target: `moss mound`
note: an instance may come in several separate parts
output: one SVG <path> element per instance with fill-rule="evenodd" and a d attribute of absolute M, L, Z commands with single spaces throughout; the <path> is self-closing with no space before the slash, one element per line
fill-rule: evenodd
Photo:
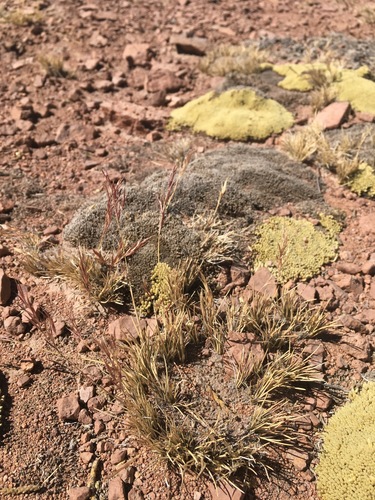
<path fill-rule="evenodd" d="M 320 272 L 320 267 L 336 257 L 338 246 L 337 235 L 339 231 L 339 224 L 330 217 L 324 216 L 321 221 L 321 228 L 316 228 L 311 222 L 304 220 L 289 219 L 281 217 L 273 217 L 260 226 L 257 231 L 258 239 L 252 248 L 255 254 L 255 267 L 267 267 L 281 283 L 295 278 L 307 279 Z"/>
<path fill-rule="evenodd" d="M 349 101 L 353 109 L 357 111 L 375 114 L 375 82 L 368 79 L 369 71 L 367 67 L 363 66 L 354 70 L 341 68 L 337 66 L 318 62 L 304 64 L 288 64 L 274 65 L 273 70 L 285 78 L 278 85 L 287 90 L 295 90 L 305 92 L 315 89 L 318 85 L 318 79 L 322 84 L 331 86 L 337 91 L 337 100 L 342 101 Z"/>
<path fill-rule="evenodd" d="M 316 469 L 318 490 L 323 500 L 351 500 L 355 499 L 368 500 L 374 500 L 375 496 L 375 383 L 369 382 L 363 386 L 361 392 L 353 395 L 352 400 L 337 411 L 331 418 L 323 434 L 324 446 L 320 458 L 320 462 Z"/>
<path fill-rule="evenodd" d="M 250 139 L 261 140 L 265 139 L 274 133 L 280 133 L 294 124 L 293 116 L 281 105 L 274 100 L 261 97 L 254 90 L 247 88 L 228 90 L 220 94 L 210 92 L 201 97 L 190 102 L 181 108 L 174 110 L 171 114 L 171 119 L 168 128 L 174 130 L 184 127 L 191 127 L 194 132 L 202 132 L 215 138 L 242 141 Z"/>

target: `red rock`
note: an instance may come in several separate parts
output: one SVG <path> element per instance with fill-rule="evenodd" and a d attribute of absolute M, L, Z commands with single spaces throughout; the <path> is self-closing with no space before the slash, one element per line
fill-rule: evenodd
<path fill-rule="evenodd" d="M 316 396 L 316 409 L 320 410 L 321 411 L 326 411 L 331 407 L 332 403 L 332 399 L 328 396 L 327 395 L 322 393 L 318 393 Z"/>
<path fill-rule="evenodd" d="M 126 500 L 125 491 L 124 486 L 125 486 L 121 478 L 122 477 L 117 476 L 109 481 L 108 490 L 108 500 Z"/>
<path fill-rule="evenodd" d="M 84 425 L 91 425 L 92 423 L 92 419 L 87 409 L 83 408 L 79 413 L 78 418 L 78 422 Z"/>
<path fill-rule="evenodd" d="M 133 466 L 131 466 L 121 471 L 120 476 L 124 483 L 128 485 L 132 485 L 134 483 L 136 468 Z"/>
<path fill-rule="evenodd" d="M 333 299 L 334 299 L 334 291 L 333 287 L 329 284 L 325 285 L 327 286 L 317 286 L 316 288 L 316 292 L 318 296 L 321 301 L 329 301 Z"/>
<path fill-rule="evenodd" d="M 104 406 L 106 402 L 106 401 L 105 397 L 101 396 L 94 396 L 87 401 L 87 407 L 91 412 L 102 409 Z"/>
<path fill-rule="evenodd" d="M 375 234 L 375 212 L 360 217 L 359 220 L 359 231 L 364 234 Z"/>
<path fill-rule="evenodd" d="M 334 129 L 339 127 L 347 118 L 349 114 L 350 110 L 350 103 L 345 101 L 343 102 L 334 102 L 330 104 L 316 115 L 314 122 L 325 130 Z"/>
<path fill-rule="evenodd" d="M 114 85 L 112 81 L 111 80 L 101 79 L 100 80 L 96 80 L 93 82 L 93 86 L 95 90 L 101 91 L 104 92 L 108 92 L 112 90 Z"/>
<path fill-rule="evenodd" d="M 128 494 L 128 500 L 144 500 L 144 497 L 143 492 L 136 488 L 132 488 Z"/>
<path fill-rule="evenodd" d="M 209 486 L 209 491 L 212 500 L 242 500 L 245 498 L 245 494 L 236 488 L 228 484 L 223 484 L 217 485 L 210 483 Z"/>
<path fill-rule="evenodd" d="M 286 453 L 287 458 L 292 462 L 295 468 L 299 471 L 303 471 L 307 469 L 310 460 L 309 455 L 308 453 L 303 451 L 297 450 L 288 450 Z"/>
<path fill-rule="evenodd" d="M 303 300 L 313 302 L 316 298 L 316 289 L 313 287 L 307 284 L 300 282 L 297 285 L 296 289 L 297 293 Z"/>
<path fill-rule="evenodd" d="M 348 262 L 338 262 L 336 268 L 341 272 L 352 275 L 359 274 L 361 271 L 361 267 L 358 265 L 354 263 Z"/>
<path fill-rule="evenodd" d="M 112 465 L 116 465 L 125 460 L 126 460 L 127 457 L 127 453 L 125 449 L 116 449 L 112 454 L 110 460 Z"/>
<path fill-rule="evenodd" d="M 135 43 L 126 45 L 125 49 L 124 49 L 122 57 L 127 61 L 130 68 L 137 66 L 142 66 L 146 65 L 150 60 L 152 56 L 151 48 L 149 44 L 145 43 Z"/>
<path fill-rule="evenodd" d="M 58 419 L 66 421 L 77 421 L 80 410 L 81 410 L 77 395 L 71 393 L 71 395 L 63 397 L 57 400 L 57 407 Z"/>
<path fill-rule="evenodd" d="M 363 309 L 359 316 L 360 321 L 366 324 L 375 324 L 375 309 Z"/>
<path fill-rule="evenodd" d="M 108 43 L 108 39 L 100 34 L 98 31 L 95 31 L 92 35 L 89 40 L 89 45 L 100 48 L 105 47 Z"/>
<path fill-rule="evenodd" d="M 361 121 L 369 123 L 371 123 L 375 121 L 375 117 L 373 114 L 364 112 L 356 112 L 356 118 L 357 118 Z"/>
<path fill-rule="evenodd" d="M 177 52 L 181 54 L 188 54 L 192 55 L 201 56 L 205 55 L 208 47 L 208 41 L 206 38 L 194 37 L 188 37 L 181 35 L 173 35 L 170 39 L 170 44 L 176 45 Z"/>
<path fill-rule="evenodd" d="M 363 333 L 365 332 L 365 328 L 361 321 L 348 314 L 342 314 L 344 315 L 340 316 L 339 321 L 343 326 L 353 330 L 357 332 L 361 332 Z"/>
<path fill-rule="evenodd" d="M 117 340 L 124 341 L 134 340 L 138 339 L 139 335 L 140 325 L 137 325 L 137 319 L 133 316 L 129 315 L 125 315 L 111 322 L 108 327 L 108 334 L 112 336 Z"/>
<path fill-rule="evenodd" d="M 89 488 L 85 486 L 81 487 L 71 488 L 68 490 L 69 500 L 89 500 L 91 495 L 90 488 Z"/>
<path fill-rule="evenodd" d="M 94 397 L 95 391 L 95 390 L 94 386 L 89 386 L 87 387 L 80 387 L 79 392 L 79 397 L 82 402 L 86 404 L 88 400 Z"/>
<path fill-rule="evenodd" d="M 3 269 L 0 269 L 0 304 L 1 306 L 5 306 L 10 299 L 11 297 L 11 281 L 10 279 L 6 274 Z"/>
<path fill-rule="evenodd" d="M 341 275 L 336 275 L 332 277 L 336 284 L 342 289 L 347 292 L 353 293 L 355 295 L 360 295 L 363 291 L 363 278 L 355 278 L 347 274 Z"/>
<path fill-rule="evenodd" d="M 103 421 L 98 419 L 94 421 L 94 431 L 95 435 L 99 435 L 101 433 L 105 430 L 105 425 Z"/>
<path fill-rule="evenodd" d="M 157 92 L 162 91 L 171 92 L 175 92 L 182 88 L 184 84 L 182 80 L 175 76 L 171 71 L 158 69 L 157 70 L 148 75 L 148 79 L 145 86 L 148 92 Z"/>
<path fill-rule="evenodd" d="M 100 59 L 98 58 L 89 58 L 91 59 L 87 59 L 84 64 L 84 68 L 88 71 L 92 71 L 99 68 L 100 65 L 102 64 Z"/>
<path fill-rule="evenodd" d="M 27 374 L 23 374 L 17 379 L 17 383 L 18 387 L 22 388 L 26 388 L 27 387 L 32 383 L 33 379 L 33 378 L 31 375 Z"/>
<path fill-rule="evenodd" d="M 362 335 L 359 333 L 351 333 L 342 337 L 340 343 L 341 349 L 344 353 L 358 360 L 366 362 L 370 360 L 372 350 L 370 340 L 367 335 Z"/>
<path fill-rule="evenodd" d="M 363 274 L 373 276 L 375 275 L 375 261 L 373 260 L 369 260 L 364 263 L 363 264 L 361 270 Z"/>
<path fill-rule="evenodd" d="M 94 455 L 92 452 L 87 451 L 85 452 L 81 452 L 80 455 L 80 460 L 83 462 L 81 463 L 88 464 L 93 459 Z"/>
<path fill-rule="evenodd" d="M 275 298 L 278 294 L 278 287 L 275 278 L 267 268 L 264 267 L 257 270 L 251 277 L 247 286 L 248 290 L 259 292 L 269 297 Z"/>
<path fill-rule="evenodd" d="M 25 333 L 26 330 L 25 325 L 23 325 L 20 317 L 16 316 L 10 316 L 5 319 L 4 320 L 3 325 L 6 332 L 12 335 L 19 335 Z"/>

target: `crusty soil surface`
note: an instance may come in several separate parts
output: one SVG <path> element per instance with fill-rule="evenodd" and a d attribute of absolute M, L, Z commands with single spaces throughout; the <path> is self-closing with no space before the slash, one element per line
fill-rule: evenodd
<path fill-rule="evenodd" d="M 172 168 L 162 151 L 179 138 L 190 137 L 196 155 L 227 144 L 187 132 L 171 133 L 165 129 L 170 110 L 226 82 L 200 73 L 197 66 L 203 51 L 216 44 L 258 41 L 271 51 L 274 61 L 299 61 L 306 47 L 324 47 L 323 36 L 330 40 L 330 47 L 350 59 L 353 65 L 367 64 L 375 69 L 372 37 L 374 28 L 363 13 L 368 1 L 278 1 L 164 0 L 87 2 L 42 0 L 37 2 L 5 1 L 0 8 L 0 96 L 0 224 L 0 266 L 12 280 L 12 297 L 0 310 L 2 317 L 0 332 L 0 387 L 4 396 L 0 448 L 0 494 L 22 499 L 30 485 L 29 499 L 68 499 L 70 489 L 99 481 L 95 489 L 97 498 L 116 498 L 117 463 L 125 458 L 128 499 L 209 499 L 213 490 L 208 480 L 186 476 L 184 482 L 151 454 L 129 431 L 122 408 L 114 398 L 114 388 L 100 365 L 96 342 L 119 313 L 96 308 L 83 296 L 64 284 L 36 278 L 23 269 L 17 249 L 20 236 L 33 231 L 59 246 L 63 229 L 71 220 L 74 212 L 90 198 L 105 192 L 104 169 L 112 181 L 139 182 L 156 170 Z M 319 275 L 310 280 L 308 292 L 327 309 L 328 318 L 341 322 L 336 336 L 315 341 L 322 354 L 324 378 L 331 390 L 327 396 L 311 394 L 305 403 L 308 417 L 300 425 L 307 451 L 295 458 L 291 452 L 274 456 L 280 467 L 270 481 L 260 481 L 243 499 L 317 499 L 314 472 L 320 442 L 319 431 L 347 389 L 373 375 L 375 308 L 375 255 L 375 201 L 359 197 L 341 185 L 332 173 L 319 172 L 326 204 L 346 214 L 338 261 L 324 267 Z M 26 286 L 36 308 L 40 304 L 55 323 L 55 328 L 36 329 L 25 315 L 20 322 L 8 320 L 20 316 L 26 304 L 17 293 L 16 283 Z M 79 420 L 67 421 L 58 418 L 57 400 L 88 387 L 94 391 L 82 405 Z M 284 105 L 296 114 L 306 104 L 298 93 Z M 264 93 L 277 91 L 270 81 L 253 81 Z M 179 37 L 192 37 L 193 48 L 175 44 Z M 278 139 L 271 136 L 265 146 L 277 148 Z M 45 74 L 48 61 L 57 74 Z M 360 121 L 352 114 L 349 125 Z"/>

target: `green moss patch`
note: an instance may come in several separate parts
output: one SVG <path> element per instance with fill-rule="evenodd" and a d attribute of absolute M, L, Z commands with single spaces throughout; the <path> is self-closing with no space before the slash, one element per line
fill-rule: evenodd
<path fill-rule="evenodd" d="M 321 227 L 317 228 L 309 221 L 275 216 L 271 218 L 259 227 L 257 231 L 258 239 L 253 247 L 255 255 L 254 268 L 268 267 L 277 279 L 282 283 L 292 279 L 307 279 L 318 273 L 322 265 L 335 259 L 338 247 L 337 235 L 341 227 L 330 217 L 324 216 L 321 221 Z"/>
<path fill-rule="evenodd" d="M 250 139 L 261 140 L 265 139 L 274 133 L 280 133 L 294 124 L 293 116 L 281 105 L 274 100 L 261 97 L 253 90 L 247 88 L 229 90 L 220 94 L 210 92 L 188 103 L 181 108 L 174 110 L 171 114 L 171 119 L 168 128 L 174 130 L 184 127 L 191 127 L 194 132 L 202 132 L 215 138 L 241 141 Z"/>
<path fill-rule="evenodd" d="M 348 183 L 348 185 L 352 191 L 360 195 L 366 195 L 370 197 L 375 197 L 375 176 L 374 169 L 369 165 L 363 162 L 359 167 L 357 172 L 353 175 L 352 179 Z"/>
<path fill-rule="evenodd" d="M 318 492 L 323 500 L 339 500 L 350 499 L 373 500 L 375 495 L 375 383 L 370 382 L 364 385 L 360 393 L 356 393 L 352 396 L 352 400 L 337 411 L 331 418 L 323 434 L 324 445 L 316 471 Z"/>

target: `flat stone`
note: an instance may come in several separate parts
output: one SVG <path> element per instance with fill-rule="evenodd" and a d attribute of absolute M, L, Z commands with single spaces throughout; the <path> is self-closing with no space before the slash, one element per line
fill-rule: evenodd
<path fill-rule="evenodd" d="M 347 118 L 349 114 L 350 110 L 350 103 L 345 101 L 341 102 L 334 102 L 330 104 L 317 114 L 314 120 L 314 122 L 325 130 L 334 129 L 340 127 Z"/>
<path fill-rule="evenodd" d="M 181 35 L 173 35 L 170 39 L 170 43 L 176 45 L 177 52 L 181 54 L 187 54 L 191 55 L 202 56 L 206 53 L 208 46 L 208 41 L 206 38 L 196 37 L 188 37 Z"/>
<path fill-rule="evenodd" d="M 299 471 L 303 471 L 307 469 L 308 468 L 309 460 L 309 453 L 298 450 L 288 450 L 286 453 L 287 458 L 292 462 L 295 468 Z"/>
<path fill-rule="evenodd" d="M 297 293 L 303 300 L 311 302 L 315 300 L 317 295 L 316 290 L 315 288 L 307 284 L 300 282 L 297 285 L 296 289 Z"/>
<path fill-rule="evenodd" d="M 242 500 L 245 498 L 245 494 L 236 488 L 228 484 L 224 484 L 216 485 L 210 482 L 209 487 L 209 491 L 212 500 Z"/>
<path fill-rule="evenodd" d="M 261 293 L 269 297 L 275 298 L 278 294 L 278 290 L 277 283 L 274 277 L 268 269 L 264 267 L 262 267 L 255 272 L 250 279 L 248 284 L 247 289 Z"/>
<path fill-rule="evenodd" d="M 351 262 L 338 262 L 336 268 L 341 272 L 352 275 L 359 274 L 361 271 L 361 266 Z M 375 262 L 374 265 L 375 267 Z"/>
<path fill-rule="evenodd" d="M 68 491 L 69 500 L 89 500 L 90 496 L 90 488 L 84 486 L 82 487 L 70 488 Z"/>

